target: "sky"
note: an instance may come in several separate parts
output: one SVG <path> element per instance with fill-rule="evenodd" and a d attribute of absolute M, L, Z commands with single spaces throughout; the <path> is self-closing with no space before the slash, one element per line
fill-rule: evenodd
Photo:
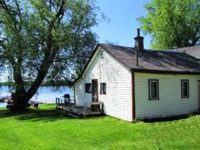
<path fill-rule="evenodd" d="M 96 5 L 100 8 L 102 13 L 108 18 L 97 26 L 92 30 L 98 35 L 100 44 L 101 43 L 107 43 L 109 42 L 124 46 L 129 46 L 133 47 L 134 45 L 134 36 L 135 38 L 137 32 L 137 28 L 140 28 L 140 25 L 136 18 L 138 18 L 145 15 L 146 13 L 144 7 L 143 7 L 145 3 L 149 1 L 150 0 L 96 0 Z M 146 48 L 150 48 L 150 43 L 151 38 L 149 36 L 145 35 L 142 32 L 142 36 L 144 36 L 144 47 Z"/>

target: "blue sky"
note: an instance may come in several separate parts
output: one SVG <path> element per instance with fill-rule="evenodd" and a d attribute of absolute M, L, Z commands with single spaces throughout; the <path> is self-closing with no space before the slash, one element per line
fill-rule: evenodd
<path fill-rule="evenodd" d="M 139 23 L 136 18 L 138 18 L 145 15 L 144 4 L 150 0 L 96 0 L 96 4 L 106 16 L 109 20 L 110 21 L 105 21 L 101 22 L 98 26 L 94 28 L 94 32 L 96 32 L 99 37 L 99 42 L 104 43 L 110 42 L 125 46 L 134 46 L 134 38 L 136 35 L 136 31 L 138 27 L 140 27 Z M 144 44 L 145 48 L 150 48 L 150 37 L 146 35 L 142 34 L 145 38 L 144 40 Z"/>

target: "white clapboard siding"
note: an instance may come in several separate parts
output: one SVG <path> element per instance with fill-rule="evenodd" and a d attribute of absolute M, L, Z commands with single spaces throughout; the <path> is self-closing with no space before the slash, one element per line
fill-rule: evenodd
<path fill-rule="evenodd" d="M 139 119 L 158 117 L 162 117 L 176 115 L 186 114 L 190 113 L 195 112 L 198 110 L 198 84 L 199 76 L 197 75 L 179 75 L 161 74 L 139 73 L 135 73 L 135 92 L 136 114 L 136 118 Z M 159 100 L 149 100 L 148 91 L 148 79 L 158 79 L 159 81 Z M 182 99 L 181 96 L 181 80 L 184 79 L 189 79 L 189 85 L 190 89 L 189 91 L 190 95 L 189 98 L 186 98 Z"/>
<path fill-rule="evenodd" d="M 104 110 L 106 114 L 115 117 L 125 120 L 130 121 L 132 121 L 132 110 L 131 83 L 131 75 L 130 71 L 115 59 L 106 52 L 99 48 L 93 58 L 82 77 L 75 85 L 75 89 L 79 91 L 74 92 L 76 96 L 77 105 L 88 105 L 90 104 L 92 99 L 91 94 L 89 94 L 85 93 L 85 83 L 91 83 L 92 78 L 93 79 L 98 79 L 99 88 L 99 101 L 103 102 L 104 104 Z M 100 95 L 100 83 L 106 83 L 106 95 Z M 101 50 L 103 51 L 103 55 L 101 55 Z"/>
<path fill-rule="evenodd" d="M 84 93 L 83 93 L 85 90 L 84 83 L 82 79 L 79 80 L 79 82 L 78 80 L 74 86 L 74 93 L 75 97 L 74 98 L 75 100 L 75 104 L 78 106 L 83 106 L 84 105 L 84 101 L 82 101 L 84 98 Z"/>

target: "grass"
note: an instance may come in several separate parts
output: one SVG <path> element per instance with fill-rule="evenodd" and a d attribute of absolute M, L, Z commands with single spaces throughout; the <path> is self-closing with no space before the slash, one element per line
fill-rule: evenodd
<path fill-rule="evenodd" d="M 140 122 L 134 123 L 130 123 L 109 117 L 96 117 L 84 119 L 72 119 L 67 117 L 66 114 L 55 111 L 54 105 L 44 105 L 38 110 L 32 110 L 27 113 L 12 114 L 2 109 L 0 111 L 0 150 L 5 150 L 61 150 L 65 149 L 74 150 L 84 149 L 88 150 L 109 149 L 117 150 L 136 149 L 153 149 L 151 150 L 160 149 L 199 149 L 200 145 L 200 116 L 196 115 L 186 119 L 172 121 L 148 123 Z"/>

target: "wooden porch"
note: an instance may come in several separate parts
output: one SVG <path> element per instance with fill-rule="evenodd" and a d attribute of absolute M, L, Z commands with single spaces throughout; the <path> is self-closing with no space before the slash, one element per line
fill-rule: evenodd
<path fill-rule="evenodd" d="M 61 110 L 67 112 L 67 114 L 71 117 L 76 118 L 85 117 L 94 116 L 103 115 L 103 103 L 101 102 L 92 102 L 90 106 L 77 106 L 75 105 L 75 101 L 70 99 L 64 99 L 56 98 L 56 109 Z"/>

